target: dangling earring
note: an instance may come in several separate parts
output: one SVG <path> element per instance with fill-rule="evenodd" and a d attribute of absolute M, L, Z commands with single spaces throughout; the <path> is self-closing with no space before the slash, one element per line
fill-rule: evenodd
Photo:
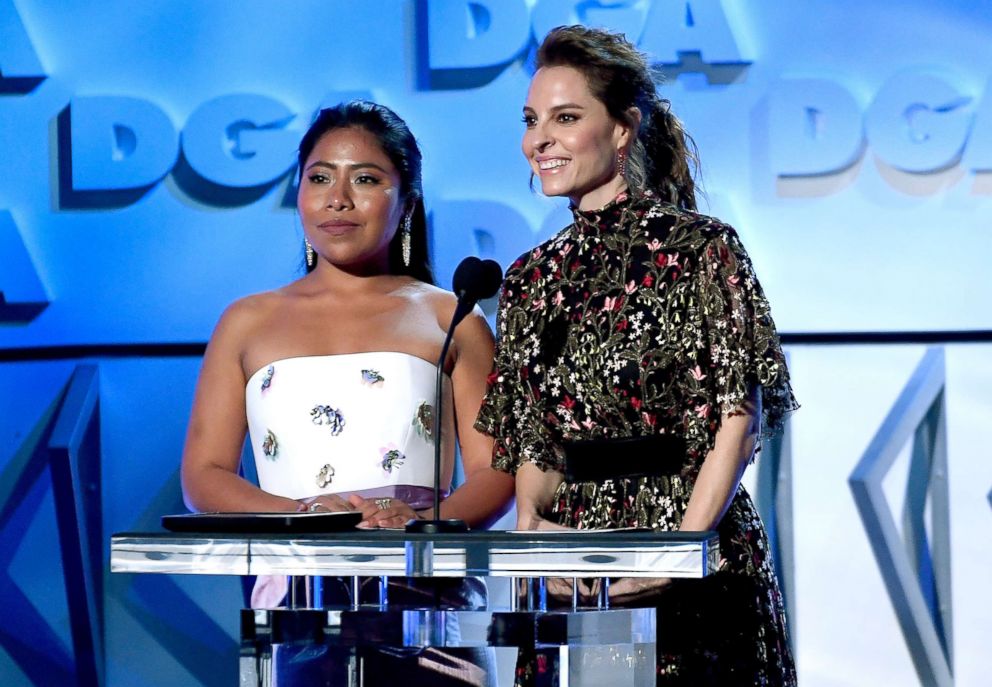
<path fill-rule="evenodd" d="M 305 254 L 306 264 L 308 268 L 313 268 L 315 265 L 315 252 L 309 240 L 305 238 Z"/>
<path fill-rule="evenodd" d="M 623 150 L 618 150 L 617 155 L 617 171 L 620 177 L 626 177 L 626 156 Z"/>
<path fill-rule="evenodd" d="M 402 255 L 404 266 L 409 267 L 411 259 L 411 245 L 412 241 L 411 234 L 411 226 L 412 220 L 411 213 L 407 213 L 404 217 L 403 221 L 401 241 Z"/>

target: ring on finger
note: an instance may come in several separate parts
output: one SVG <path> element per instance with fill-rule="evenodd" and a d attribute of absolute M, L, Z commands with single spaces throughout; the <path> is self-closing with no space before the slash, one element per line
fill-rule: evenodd
<path fill-rule="evenodd" d="M 391 498 L 377 498 L 374 502 L 379 509 L 382 510 L 388 509 L 391 505 Z"/>
<path fill-rule="evenodd" d="M 318 512 L 322 509 L 329 510 L 320 502 L 315 501 L 310 503 L 307 508 L 307 512 L 313 513 Z"/>

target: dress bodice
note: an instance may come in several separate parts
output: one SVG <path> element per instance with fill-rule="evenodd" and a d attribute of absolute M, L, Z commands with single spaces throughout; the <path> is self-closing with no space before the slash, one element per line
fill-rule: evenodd
<path fill-rule="evenodd" d="M 414 508 L 426 507 L 432 499 L 434 440 L 433 420 L 436 366 L 418 357 L 399 352 L 369 352 L 349 354 L 295 357 L 275 361 L 255 372 L 248 380 L 245 393 L 249 430 L 260 486 L 267 492 L 296 499 L 327 493 L 358 493 L 365 497 L 389 496 L 402 499 Z M 446 438 L 454 436 L 450 380 L 444 379 L 443 466 L 451 466 L 454 445 Z M 442 475 L 451 473 L 442 467 Z"/>

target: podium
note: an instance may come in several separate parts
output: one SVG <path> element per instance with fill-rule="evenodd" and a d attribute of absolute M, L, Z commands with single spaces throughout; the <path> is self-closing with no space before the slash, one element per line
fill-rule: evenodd
<path fill-rule="evenodd" d="M 402 648 L 511 647 L 541 653 L 548 660 L 541 683 L 558 687 L 603 683 L 592 668 L 612 654 L 614 661 L 607 667 L 611 685 L 654 685 L 655 609 L 609 607 L 608 578 L 633 577 L 701 578 L 715 571 L 720 558 L 716 532 L 576 531 L 485 531 L 430 535 L 391 530 L 357 530 L 327 534 L 228 534 L 119 533 L 111 538 L 111 572 L 133 573 L 288 576 L 292 591 L 287 608 L 241 610 L 241 687 L 272 686 L 273 664 L 281 644 L 303 636 L 348 655 L 348 684 L 365 685 L 360 649 L 374 647 Z M 400 576 L 417 578 L 510 577 L 508 603 L 490 603 L 486 608 L 457 608 L 434 602 L 416 607 L 390 605 L 387 579 Z M 549 604 L 546 578 L 601 578 L 599 593 L 593 599 L 573 595 L 570 603 Z M 321 602 L 322 577 L 347 578 L 353 589 L 350 604 L 331 608 Z M 364 604 L 358 593 L 359 579 L 378 578 L 378 599 Z M 451 627 L 482 627 L 482 633 L 451 632 Z"/>

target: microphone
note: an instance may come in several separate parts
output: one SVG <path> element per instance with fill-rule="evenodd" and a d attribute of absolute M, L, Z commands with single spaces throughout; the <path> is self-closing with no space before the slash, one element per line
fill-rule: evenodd
<path fill-rule="evenodd" d="M 437 365 L 434 413 L 434 476 L 433 497 L 434 518 L 430 520 L 411 520 L 406 527 L 407 532 L 427 533 L 458 532 L 468 531 L 467 523 L 459 519 L 440 519 L 440 488 L 442 411 L 444 362 L 456 327 L 473 308 L 479 300 L 492 297 L 499 291 L 504 276 L 500 265 L 492 260 L 484 260 L 471 256 L 462 260 L 453 274 L 452 289 L 457 297 L 457 304 L 446 334 Z"/>

